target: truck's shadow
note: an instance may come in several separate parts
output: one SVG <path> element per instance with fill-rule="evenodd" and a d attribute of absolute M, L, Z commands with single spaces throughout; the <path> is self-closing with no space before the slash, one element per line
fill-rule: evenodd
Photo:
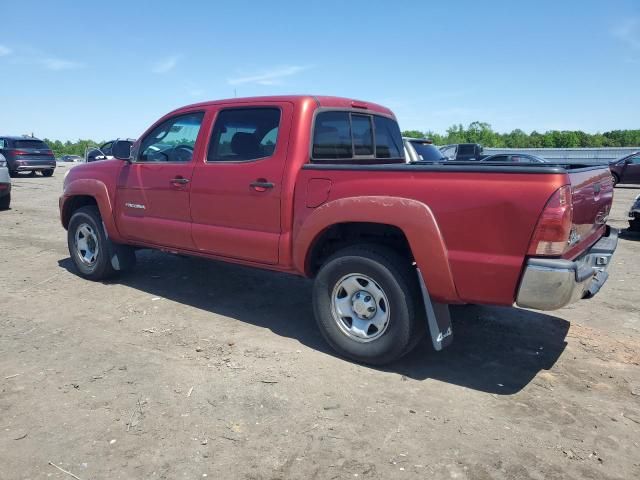
<path fill-rule="evenodd" d="M 513 394 L 527 385 L 541 369 L 550 369 L 566 346 L 565 339 L 569 326 L 567 321 L 549 315 L 511 308 L 463 306 L 452 308 L 455 342 L 443 352 L 434 352 L 426 340 L 404 359 L 381 370 L 397 373 L 418 380 L 430 378 L 496 394 Z M 241 267 L 228 264 L 174 256 L 152 251 L 139 251 L 136 271 L 117 279 L 120 283 L 156 296 L 269 329 L 276 334 L 295 339 L 307 346 L 330 355 L 334 355 L 317 330 L 311 307 L 311 282 L 297 277 Z M 60 261 L 60 266 L 75 273 L 71 260 L 67 258 Z"/>

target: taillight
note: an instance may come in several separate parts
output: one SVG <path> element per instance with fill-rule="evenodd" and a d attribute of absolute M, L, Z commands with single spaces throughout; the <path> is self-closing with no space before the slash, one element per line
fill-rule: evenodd
<path fill-rule="evenodd" d="M 548 201 L 538 221 L 530 244 L 528 253 L 529 255 L 550 256 L 555 256 L 562 255 L 568 247 L 571 236 L 573 216 L 571 185 L 565 185 L 557 190 Z"/>
<path fill-rule="evenodd" d="M 14 154 L 17 155 L 28 155 L 29 153 L 27 151 L 19 150 L 14 150 Z"/>

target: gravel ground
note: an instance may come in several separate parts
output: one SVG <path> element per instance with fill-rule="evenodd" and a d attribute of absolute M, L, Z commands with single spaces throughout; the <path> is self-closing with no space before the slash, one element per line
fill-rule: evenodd
<path fill-rule="evenodd" d="M 452 311 L 456 338 L 451 349 L 434 353 L 425 342 L 399 363 L 382 370 L 361 366 L 333 356 L 317 331 L 310 306 L 310 282 L 299 278 L 148 251 L 140 252 L 137 271 L 112 283 L 90 283 L 74 275 L 56 208 L 65 168 L 59 168 L 53 178 L 27 177 L 15 178 L 12 209 L 0 215 L 0 479 L 73 478 L 50 465 L 49 461 L 81 479 L 277 479 L 294 478 L 349 479 L 430 478 L 485 479 L 640 479 L 640 240 L 621 239 L 608 283 L 596 298 L 547 314 L 514 308 L 458 307 Z M 619 187 L 610 224 L 624 229 L 626 209 L 640 189 Z"/>

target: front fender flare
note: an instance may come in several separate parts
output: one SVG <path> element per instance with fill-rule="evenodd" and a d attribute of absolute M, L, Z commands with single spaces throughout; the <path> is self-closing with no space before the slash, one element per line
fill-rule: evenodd
<path fill-rule="evenodd" d="M 421 271 L 430 294 L 434 301 L 445 303 L 461 303 L 457 293 L 449 263 L 447 249 L 433 213 L 426 204 L 412 199 L 383 196 L 360 196 L 333 200 L 315 209 L 294 232 L 293 253 L 293 263 L 297 271 L 309 273 L 308 256 L 315 242 L 326 229 L 336 224 L 355 222 L 377 223 L 394 226 L 401 230 L 406 237 L 417 265 Z"/>
<path fill-rule="evenodd" d="M 107 233 L 110 238 L 117 242 L 122 240 L 115 222 L 113 203 L 107 187 L 105 183 L 96 179 L 78 179 L 72 181 L 65 186 L 65 190 L 60 200 L 60 207 L 61 219 L 66 229 L 65 218 L 67 223 L 70 216 L 66 210 L 73 197 L 82 196 L 89 196 L 95 199 Z"/>

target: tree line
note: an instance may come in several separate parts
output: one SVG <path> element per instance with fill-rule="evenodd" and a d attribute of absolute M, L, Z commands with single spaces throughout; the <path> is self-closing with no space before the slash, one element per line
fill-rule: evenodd
<path fill-rule="evenodd" d="M 65 155 L 78 155 L 84 157 L 87 147 L 96 147 L 105 143 L 104 141 L 99 143 L 92 140 L 80 139 L 74 142 L 69 141 L 63 142 L 56 140 L 51 140 L 46 138 L 42 140 L 50 147 L 55 157 L 59 157 Z"/>
<path fill-rule="evenodd" d="M 461 124 L 450 126 L 444 135 L 429 131 L 423 132 L 416 130 L 403 131 L 403 136 L 418 138 L 429 138 L 437 145 L 443 145 L 459 143 L 478 143 L 486 147 L 505 148 L 576 148 L 599 147 L 633 147 L 640 146 L 640 130 L 615 130 L 602 133 L 589 134 L 582 131 L 563 131 L 553 130 L 542 133 L 535 131 L 527 133 L 517 128 L 509 133 L 495 132 L 488 123 L 475 121 L 465 127 Z"/>
<path fill-rule="evenodd" d="M 535 131 L 527 133 L 520 129 L 516 129 L 508 133 L 495 132 L 488 123 L 475 121 L 465 127 L 461 124 L 450 126 L 444 135 L 431 131 L 406 130 L 402 132 L 403 136 L 418 138 L 431 138 L 436 145 L 442 145 L 458 143 L 478 143 L 486 147 L 507 148 L 576 148 L 599 147 L 640 147 L 640 129 L 632 130 L 614 130 L 602 133 L 591 134 L 580 131 L 563 131 L 553 130 L 542 133 Z M 95 147 L 105 143 L 86 139 L 80 139 L 74 142 L 68 141 L 44 139 L 57 157 L 64 155 L 77 155 L 84 156 L 87 147 Z"/>

